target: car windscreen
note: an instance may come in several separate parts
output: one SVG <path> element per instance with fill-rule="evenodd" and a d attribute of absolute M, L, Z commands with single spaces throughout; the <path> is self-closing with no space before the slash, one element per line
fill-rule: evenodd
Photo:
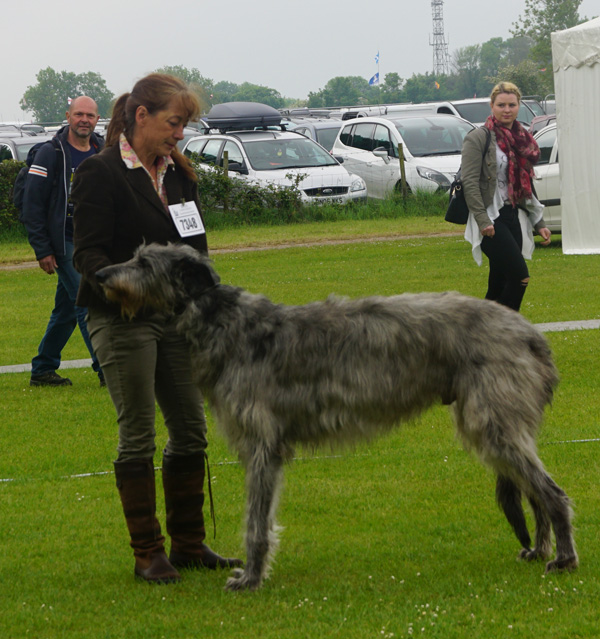
<path fill-rule="evenodd" d="M 481 102 L 461 104 L 453 103 L 460 116 L 470 122 L 479 123 L 484 122 L 491 113 L 491 107 L 489 101 Z"/>
<path fill-rule="evenodd" d="M 399 120 L 394 123 L 411 155 L 416 157 L 461 154 L 463 139 L 474 127 L 470 124 L 452 116 L 446 118 L 412 118 Z"/>
<path fill-rule="evenodd" d="M 281 139 L 249 141 L 244 141 L 244 147 L 250 163 L 255 170 L 275 170 L 325 166 L 339 164 L 331 155 L 312 140 L 303 138 L 296 139 Z"/>

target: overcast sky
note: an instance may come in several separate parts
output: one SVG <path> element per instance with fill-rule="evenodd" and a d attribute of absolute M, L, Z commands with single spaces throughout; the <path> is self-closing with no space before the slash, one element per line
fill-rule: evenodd
<path fill-rule="evenodd" d="M 295 2 L 284 0 L 108 0 L 91 4 L 68 0 L 2 0 L 0 14 L 2 29 L 2 57 L 0 77 L 0 121 L 29 119 L 18 104 L 28 86 L 35 84 L 38 71 L 49 66 L 56 71 L 99 72 L 115 96 L 129 90 L 136 80 L 159 67 L 180 65 L 199 69 L 202 75 L 215 81 L 249 82 L 274 88 L 283 96 L 302 99 L 319 90 L 333 77 L 355 75 L 369 79 L 377 70 L 375 55 L 380 52 L 379 71 L 382 79 L 387 72 L 397 72 L 403 79 L 433 70 L 433 26 L 431 0 L 303 0 Z M 444 0 L 443 9 L 445 33 L 450 55 L 458 48 L 483 43 L 493 37 L 510 38 L 509 30 L 525 9 L 525 0 L 506 0 L 478 3 L 471 0 Z M 594 17 L 600 15 L 600 0 L 583 0 L 579 10 L 581 16 Z"/>

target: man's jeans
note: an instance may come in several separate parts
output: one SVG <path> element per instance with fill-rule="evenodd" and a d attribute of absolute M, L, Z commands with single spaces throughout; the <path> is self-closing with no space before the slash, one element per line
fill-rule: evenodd
<path fill-rule="evenodd" d="M 92 358 L 92 367 L 95 372 L 100 373 L 100 366 L 94 354 L 87 327 L 86 317 L 87 309 L 75 305 L 76 298 L 81 277 L 73 265 L 73 242 L 66 242 L 66 256 L 56 256 L 57 266 L 56 271 L 58 278 L 54 307 L 44 336 L 38 348 L 38 355 L 32 359 L 32 377 L 55 371 L 60 367 L 61 359 L 61 353 L 78 324 L 83 338 Z"/>

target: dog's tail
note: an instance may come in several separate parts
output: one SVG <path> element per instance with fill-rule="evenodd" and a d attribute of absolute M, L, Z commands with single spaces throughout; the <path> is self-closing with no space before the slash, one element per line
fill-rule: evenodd
<path fill-rule="evenodd" d="M 521 491 L 514 482 L 505 476 L 499 475 L 497 479 L 496 488 L 496 498 L 498 503 L 512 527 L 519 541 L 525 549 L 530 549 L 531 545 L 531 540 L 522 506 L 521 495 Z"/>

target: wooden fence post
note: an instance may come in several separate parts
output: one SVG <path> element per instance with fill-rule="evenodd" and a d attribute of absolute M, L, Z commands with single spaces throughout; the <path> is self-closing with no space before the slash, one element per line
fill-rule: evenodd
<path fill-rule="evenodd" d="M 403 144 L 399 142 L 398 147 L 398 153 L 400 166 L 401 180 L 401 192 L 404 200 L 408 197 L 408 186 L 406 181 L 405 166 L 405 159 L 403 149 Z"/>
<path fill-rule="evenodd" d="M 223 206 L 224 212 L 228 212 L 229 180 L 228 175 L 229 167 L 228 169 L 229 163 L 229 153 L 226 149 L 223 153 L 223 175 L 225 179 L 226 188 L 225 193 L 223 200 Z"/>

